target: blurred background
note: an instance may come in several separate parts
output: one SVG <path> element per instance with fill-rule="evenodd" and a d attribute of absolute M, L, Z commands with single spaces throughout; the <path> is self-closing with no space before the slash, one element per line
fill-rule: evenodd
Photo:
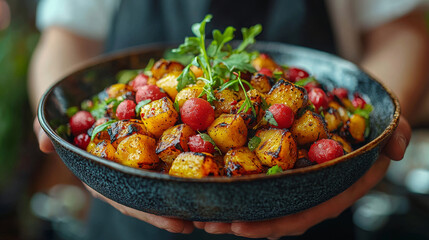
<path fill-rule="evenodd" d="M 29 61 L 40 35 L 35 27 L 36 0 L 0 0 L 0 154 L 0 239 L 53 239 L 72 240 L 85 238 L 85 214 L 88 204 L 87 192 L 83 191 L 78 180 L 70 174 L 63 176 L 49 175 L 54 171 L 65 168 L 62 162 L 52 156 L 46 156 L 39 151 L 37 141 L 32 131 L 33 113 L 28 101 L 26 84 Z M 392 163 L 386 178 L 369 194 L 357 202 L 353 208 L 353 219 L 356 231 L 356 239 L 429 239 L 429 131 L 425 128 L 415 128 L 412 141 L 404 161 Z M 42 181 L 36 176 L 44 176 Z M 427 22 L 429 27 L 429 16 Z"/>

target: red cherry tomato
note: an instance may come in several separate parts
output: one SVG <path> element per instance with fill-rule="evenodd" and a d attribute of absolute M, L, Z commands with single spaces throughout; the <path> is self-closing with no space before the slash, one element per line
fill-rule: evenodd
<path fill-rule="evenodd" d="M 344 152 L 342 146 L 336 141 L 329 139 L 324 139 L 317 141 L 311 145 L 311 146 L 308 153 L 309 160 L 313 162 L 322 163 L 336 158 L 344 155 Z"/>
<path fill-rule="evenodd" d="M 141 73 L 139 74 L 128 84 L 132 86 L 134 91 L 137 91 L 138 89 L 138 88 L 143 86 L 148 85 L 148 81 L 149 77 L 143 73 Z"/>
<path fill-rule="evenodd" d="M 146 86 L 142 86 L 137 90 L 136 97 L 136 101 L 137 103 L 144 100 L 149 99 L 153 101 L 160 99 L 164 97 L 168 97 L 166 93 L 161 91 L 161 90 L 158 86 L 154 85 L 144 85 Z"/>
<path fill-rule="evenodd" d="M 295 82 L 305 78 L 309 77 L 309 74 L 304 70 L 298 68 L 292 67 L 291 66 L 288 70 L 287 74 L 291 82 Z"/>
<path fill-rule="evenodd" d="M 294 114 L 292 109 L 286 105 L 284 104 L 275 104 L 271 106 L 270 106 L 268 110 L 269 111 L 271 112 L 278 125 L 278 126 L 271 125 L 271 127 L 278 128 L 289 128 L 291 127 L 294 120 Z"/>
<path fill-rule="evenodd" d="M 128 119 L 135 118 L 136 113 L 135 112 L 136 104 L 131 100 L 123 100 L 118 106 L 116 110 L 116 116 L 119 120 L 123 120 Z"/>
<path fill-rule="evenodd" d="M 86 150 L 87 147 L 90 142 L 91 139 L 89 135 L 85 133 L 82 133 L 78 135 L 74 138 L 74 144 L 78 147 L 84 150 Z"/>
<path fill-rule="evenodd" d="M 357 93 L 354 94 L 354 100 L 353 98 L 352 103 L 355 108 L 359 108 L 363 109 L 365 107 L 366 101 Z"/>
<path fill-rule="evenodd" d="M 308 94 L 313 88 L 319 88 L 320 86 L 321 85 L 315 82 L 311 82 L 307 83 L 304 87 L 307 91 Z"/>
<path fill-rule="evenodd" d="M 269 77 L 273 77 L 273 73 L 270 69 L 266 68 L 262 68 L 262 69 L 257 72 L 264 75 L 265 75 Z"/>
<path fill-rule="evenodd" d="M 270 59 L 270 56 L 269 55 L 265 53 L 262 53 L 258 56 L 262 59 Z"/>
<path fill-rule="evenodd" d="M 348 97 L 348 90 L 344 88 L 335 88 L 332 90 L 332 94 L 336 96 L 340 99 L 343 99 Z"/>
<path fill-rule="evenodd" d="M 190 137 L 188 142 L 189 150 L 193 152 L 198 152 L 203 153 L 201 152 L 210 153 L 214 153 L 215 149 L 213 144 L 207 141 L 205 141 L 202 139 L 200 134 L 198 134 Z"/>
<path fill-rule="evenodd" d="M 311 102 L 312 102 L 315 107 L 316 110 L 318 110 L 321 108 L 326 108 L 328 105 L 328 98 L 325 92 L 320 88 L 314 88 L 309 92 L 308 97 Z"/>
<path fill-rule="evenodd" d="M 211 124 L 214 120 L 215 115 L 214 110 L 210 104 L 210 103 L 203 99 L 199 98 L 191 98 L 184 103 L 180 110 L 181 118 L 184 123 L 190 126 L 193 130 L 198 131 L 206 130 Z"/>
<path fill-rule="evenodd" d="M 94 117 L 89 112 L 85 111 L 78 111 L 77 113 L 70 118 L 69 122 L 72 134 L 75 136 L 80 135 L 78 134 L 84 133 L 90 128 L 91 128 L 95 121 Z"/>

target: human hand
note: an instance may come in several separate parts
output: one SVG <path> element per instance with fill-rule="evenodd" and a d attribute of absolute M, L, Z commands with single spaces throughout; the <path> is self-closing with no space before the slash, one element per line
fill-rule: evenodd
<path fill-rule="evenodd" d="M 51 141 L 44 131 L 42 130 L 39 122 L 37 118 L 38 117 L 36 117 L 33 122 L 33 129 L 38 140 L 40 150 L 45 153 L 49 153 L 54 151 L 54 149 L 53 145 Z"/>
<path fill-rule="evenodd" d="M 213 234 L 222 234 L 226 233 L 253 238 L 262 238 L 264 237 L 273 239 L 288 235 L 300 235 L 313 226 L 327 219 L 336 217 L 347 208 L 351 206 L 354 202 L 365 194 L 383 178 L 391 159 L 398 160 L 402 159 L 411 136 L 411 129 L 406 119 L 401 118 L 397 128 L 385 146 L 379 158 L 367 173 L 348 189 L 335 197 L 319 205 L 301 212 L 276 219 L 254 222 L 240 222 L 226 223 L 204 222 L 191 222 L 177 219 L 158 216 L 139 211 L 125 206 L 111 200 L 103 196 L 86 186 L 90 193 L 96 197 L 108 203 L 126 215 L 136 218 L 168 231 L 176 233 L 189 233 L 193 231 L 194 226 Z M 53 151 L 52 145 L 48 137 L 40 130 L 40 126 L 35 119 L 34 128 L 39 140 L 39 144 L 42 151 L 47 152 Z"/>

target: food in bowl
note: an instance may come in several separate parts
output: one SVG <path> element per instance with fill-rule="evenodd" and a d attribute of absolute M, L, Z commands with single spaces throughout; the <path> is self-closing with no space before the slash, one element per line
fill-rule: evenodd
<path fill-rule="evenodd" d="M 252 43 L 261 30 L 260 24 L 242 31 L 244 38 L 241 44 L 234 49 L 228 44 L 233 38 L 234 28 L 228 27 L 223 33 L 218 30 L 213 31 L 213 40 L 206 48 L 205 25 L 210 20 L 209 16 L 193 28 L 196 37 L 185 38 L 185 42 L 173 51 L 181 61 L 161 59 L 149 62 L 145 68 L 140 70 L 124 70 L 118 74 L 118 83 L 109 86 L 91 99 L 83 101 L 80 107 L 71 107 L 68 112 L 70 117 L 68 126 L 61 126 L 60 131 L 69 128 L 74 144 L 94 155 L 135 168 L 150 169 L 181 177 L 198 178 L 209 176 L 237 176 L 262 173 L 271 174 L 294 168 L 301 168 L 331 160 L 353 151 L 353 147 L 364 142 L 369 133 L 369 117 L 372 107 L 359 93 L 350 93 L 344 88 L 329 88 L 322 85 L 306 71 L 300 68 L 278 64 L 268 54 L 246 51 L 246 47 Z M 183 58 L 191 59 L 184 62 Z"/>

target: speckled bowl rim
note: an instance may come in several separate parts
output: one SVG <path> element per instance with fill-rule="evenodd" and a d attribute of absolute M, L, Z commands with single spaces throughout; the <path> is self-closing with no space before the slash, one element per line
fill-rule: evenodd
<path fill-rule="evenodd" d="M 46 118 L 45 108 L 48 97 L 56 87 L 66 80 L 68 76 L 99 64 L 119 59 L 129 55 L 138 55 L 143 53 L 152 49 L 160 49 L 174 46 L 170 43 L 164 43 L 150 44 L 143 46 L 135 47 L 99 56 L 83 62 L 74 68 L 67 74 L 54 84 L 45 92 L 40 101 L 38 107 L 37 116 L 42 129 L 46 132 L 49 137 L 53 139 L 66 149 L 94 162 L 123 173 L 145 178 L 157 179 L 165 181 L 209 183 L 224 183 L 248 181 L 259 180 L 267 180 L 275 178 L 282 178 L 294 175 L 305 174 L 335 165 L 348 160 L 365 153 L 375 148 L 389 138 L 398 125 L 401 111 L 399 101 L 394 93 L 381 82 L 377 80 L 357 65 L 353 63 L 332 54 L 313 49 L 281 43 L 260 41 L 259 43 L 269 45 L 275 48 L 277 46 L 287 47 L 291 49 L 295 49 L 302 52 L 306 51 L 320 56 L 325 55 L 328 57 L 344 63 L 353 65 L 359 70 L 369 76 L 369 78 L 379 84 L 389 96 L 394 105 L 395 109 L 391 122 L 381 134 L 371 141 L 350 153 L 343 156 L 324 163 L 297 169 L 290 169 L 274 175 L 258 174 L 234 177 L 207 177 L 199 179 L 178 177 L 158 172 L 148 170 L 132 168 L 91 154 L 75 146 L 71 143 L 60 137 L 51 127 Z"/>

